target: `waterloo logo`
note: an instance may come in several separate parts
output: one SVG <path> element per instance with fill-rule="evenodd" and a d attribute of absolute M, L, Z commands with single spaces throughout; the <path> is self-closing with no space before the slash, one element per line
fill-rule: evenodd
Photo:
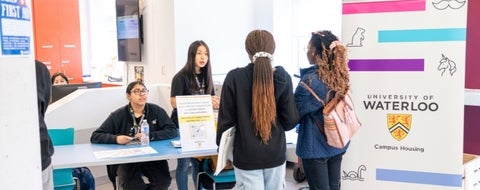
<path fill-rule="evenodd" d="M 389 131 L 393 138 L 399 141 L 403 140 L 408 134 L 411 128 L 411 124 L 412 116 L 411 114 L 387 114 L 387 124 Z"/>

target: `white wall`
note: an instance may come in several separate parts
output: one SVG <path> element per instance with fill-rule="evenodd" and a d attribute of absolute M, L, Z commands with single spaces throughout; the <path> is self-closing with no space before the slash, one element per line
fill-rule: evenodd
<path fill-rule="evenodd" d="M 42 185 L 39 138 L 39 128 L 37 108 L 36 86 L 35 69 L 33 57 L 2 57 L 0 54 L 0 87 L 3 91 L 0 100 L 0 126 L 3 136 L 0 140 L 1 145 L 0 158 L 0 186 L 3 189 L 36 189 Z M 27 178 L 28 183 L 24 182 Z M 13 176 L 22 176 L 20 177 L 11 177 Z"/>
<path fill-rule="evenodd" d="M 142 63 L 128 63 L 128 71 L 127 73 L 129 82 L 134 80 L 134 65 L 142 65 L 145 69 L 145 82 L 148 84 L 169 83 L 175 72 L 175 46 L 176 46 L 174 38 L 175 35 L 174 30 L 174 0 L 145 0 L 144 3 L 145 6 L 143 10 L 144 24 L 143 23 L 144 31 L 144 38 Z"/>
<path fill-rule="evenodd" d="M 342 31 L 342 1 L 322 0 L 292 0 L 292 24 L 291 28 L 294 40 L 294 46 L 297 51 L 293 50 L 293 58 L 298 65 L 298 68 L 302 68 L 309 67 L 308 61 L 306 57 L 306 46 L 311 36 L 311 32 L 321 30 L 330 30 L 341 39 Z"/>
<path fill-rule="evenodd" d="M 249 62 L 247 54 L 244 48 L 244 41 L 246 36 L 255 26 L 254 0 L 231 1 L 215 0 L 204 1 L 188 0 L 182 1 L 175 1 L 174 13 L 175 23 L 175 43 L 176 71 L 180 70 L 186 62 L 187 56 L 187 51 L 190 43 L 196 40 L 202 40 L 206 42 L 210 49 L 210 58 L 212 65 L 212 72 L 216 74 L 225 74 L 230 70 L 237 67 L 246 65 Z"/>

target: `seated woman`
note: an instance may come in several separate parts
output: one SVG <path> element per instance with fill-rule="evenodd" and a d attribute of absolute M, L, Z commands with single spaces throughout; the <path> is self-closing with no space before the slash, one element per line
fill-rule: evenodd
<path fill-rule="evenodd" d="M 67 84 L 69 84 L 69 81 L 67 77 L 64 73 L 58 72 L 54 74 L 53 74 L 51 78 L 52 85 Z"/>
<path fill-rule="evenodd" d="M 174 123 L 173 123 L 164 109 L 155 104 L 147 103 L 148 90 L 144 84 L 138 80 L 129 84 L 126 89 L 126 96 L 129 102 L 126 106 L 119 108 L 110 114 L 106 120 L 102 123 L 100 127 L 93 132 L 90 139 L 91 143 L 120 144 L 127 144 L 134 140 L 140 140 L 142 135 L 140 129 L 140 121 L 146 119 L 150 127 L 150 131 L 149 135 L 150 141 L 154 141 L 173 138 L 177 137 L 178 133 Z M 118 178 L 119 189 L 130 190 L 137 190 L 150 189 L 167 190 L 171 182 L 171 178 L 167 161 L 161 160 L 155 161 L 134 163 L 122 164 L 108 168 L 110 172 L 115 173 Z M 150 183 L 146 185 L 142 178 L 142 175 L 146 177 Z M 111 168 L 117 168 L 112 171 Z M 115 187 L 115 182 L 113 181 Z"/>

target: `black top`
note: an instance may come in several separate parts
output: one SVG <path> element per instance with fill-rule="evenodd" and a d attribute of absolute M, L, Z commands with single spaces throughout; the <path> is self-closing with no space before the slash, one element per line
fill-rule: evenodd
<path fill-rule="evenodd" d="M 48 167 L 51 163 L 51 156 L 53 155 L 54 151 L 53 145 L 49 135 L 45 121 L 44 122 L 45 113 L 49 104 L 50 98 L 51 87 L 50 74 L 48 70 L 44 64 L 38 61 L 35 61 L 36 76 L 37 96 L 38 112 L 39 126 L 40 138 L 41 154 L 41 158 L 42 170 Z"/>
<path fill-rule="evenodd" d="M 268 168 L 280 166 L 286 161 L 286 143 L 285 132 L 295 127 L 299 120 L 299 114 L 295 104 L 291 76 L 281 67 L 276 67 L 274 73 L 274 91 L 277 113 L 276 126 L 271 128 L 271 138 L 267 144 L 263 144 L 260 137 L 255 134 L 254 127 L 251 120 L 252 116 L 252 94 L 253 72 L 253 64 L 251 63 L 245 67 L 232 70 L 227 74 L 223 84 L 218 118 L 217 145 L 219 144 L 222 133 L 232 126 L 236 126 L 236 130 L 233 153 L 233 160 L 235 167 L 245 170 L 251 170 Z"/>
<path fill-rule="evenodd" d="M 187 76 L 181 73 L 177 73 L 172 80 L 171 91 L 171 95 L 169 96 L 174 97 L 180 95 L 194 95 L 203 94 L 199 92 L 199 88 L 194 88 L 190 87 L 190 82 L 187 77 Z M 202 74 L 198 74 L 200 75 L 197 75 L 198 81 L 199 84 L 200 82 L 200 86 L 206 83 Z M 213 87 L 211 93 L 202 93 L 205 94 L 215 95 L 215 93 Z"/>
<path fill-rule="evenodd" d="M 132 118 L 129 105 L 119 108 L 110 114 L 106 120 L 102 123 L 100 127 L 93 132 L 90 139 L 91 143 L 116 144 L 116 135 L 129 135 L 131 129 L 134 124 L 133 118 Z M 145 114 L 144 119 L 147 119 L 150 129 L 150 140 L 153 141 L 173 138 L 177 137 L 178 133 L 176 128 L 174 124 L 170 119 L 164 109 L 155 104 L 147 103 L 145 107 Z"/>
<path fill-rule="evenodd" d="M 171 93 L 170 97 L 174 97 L 183 95 L 187 95 L 206 94 L 204 93 L 200 93 L 198 88 L 199 87 L 195 88 L 190 87 L 190 82 L 185 74 L 181 72 L 180 72 L 176 74 L 172 80 L 171 89 Z M 171 118 L 172 120 L 176 125 L 178 128 L 178 115 L 177 110 L 175 107 L 172 111 Z M 201 86 L 202 83 L 205 84 L 205 80 L 203 75 L 201 74 L 197 74 L 198 82 Z M 215 93 L 214 88 L 213 87 L 211 93 L 205 93 L 213 96 L 215 95 Z M 204 90 L 206 87 L 205 85 Z"/>

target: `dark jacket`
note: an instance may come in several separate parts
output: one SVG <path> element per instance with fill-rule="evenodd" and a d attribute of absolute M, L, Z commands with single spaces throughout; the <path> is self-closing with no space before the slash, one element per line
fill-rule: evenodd
<path fill-rule="evenodd" d="M 237 126 L 236 130 L 233 154 L 233 158 L 234 166 L 244 170 L 249 170 L 262 169 L 280 166 L 286 161 L 286 144 L 285 131 L 293 129 L 299 120 L 299 115 L 295 105 L 291 78 L 287 72 L 281 67 L 276 67 L 274 74 L 275 98 L 276 102 L 277 114 L 276 126 L 272 126 L 271 131 L 271 138 L 267 144 L 263 144 L 260 137 L 255 134 L 254 127 L 252 121 L 252 95 L 253 73 L 253 64 L 249 63 L 246 67 L 234 69 L 227 74 L 222 87 L 221 101 L 218 118 L 217 145 L 219 144 L 222 133 L 232 126 Z"/>
<path fill-rule="evenodd" d="M 90 139 L 91 143 L 116 144 L 116 135 L 129 135 L 131 127 L 133 126 L 133 120 L 130 111 L 129 105 L 125 105 L 127 106 L 122 107 L 111 113 L 107 119 L 102 123 L 100 127 L 93 132 Z M 147 119 L 150 127 L 150 140 L 153 141 L 173 138 L 177 137 L 178 133 L 176 128 L 174 124 L 170 119 L 165 110 L 157 105 L 149 103 L 147 103 L 145 107 L 145 115 L 144 119 Z"/>
<path fill-rule="evenodd" d="M 38 61 L 35 61 L 36 77 L 37 95 L 38 115 L 39 125 L 41 153 L 41 158 L 42 170 L 48 167 L 51 163 L 51 157 L 54 152 L 53 144 L 48 133 L 46 124 L 44 120 L 46 111 L 49 104 L 50 98 L 51 87 L 50 74 L 46 66 L 42 63 Z"/>
<path fill-rule="evenodd" d="M 323 105 L 316 99 L 312 95 L 304 86 L 299 84 L 295 91 L 295 101 L 301 117 L 298 134 L 297 142 L 296 153 L 300 158 L 305 159 L 322 158 L 334 156 L 345 152 L 348 147 L 348 143 L 343 149 L 338 149 L 328 145 L 325 136 L 315 124 L 315 120 L 323 125 Z M 312 67 L 301 70 L 301 81 L 305 82 L 322 100 L 326 100 L 326 94 L 329 90 L 319 77 L 318 71 L 318 66 L 312 66 Z M 335 93 L 331 93 L 329 97 L 333 97 Z"/>

